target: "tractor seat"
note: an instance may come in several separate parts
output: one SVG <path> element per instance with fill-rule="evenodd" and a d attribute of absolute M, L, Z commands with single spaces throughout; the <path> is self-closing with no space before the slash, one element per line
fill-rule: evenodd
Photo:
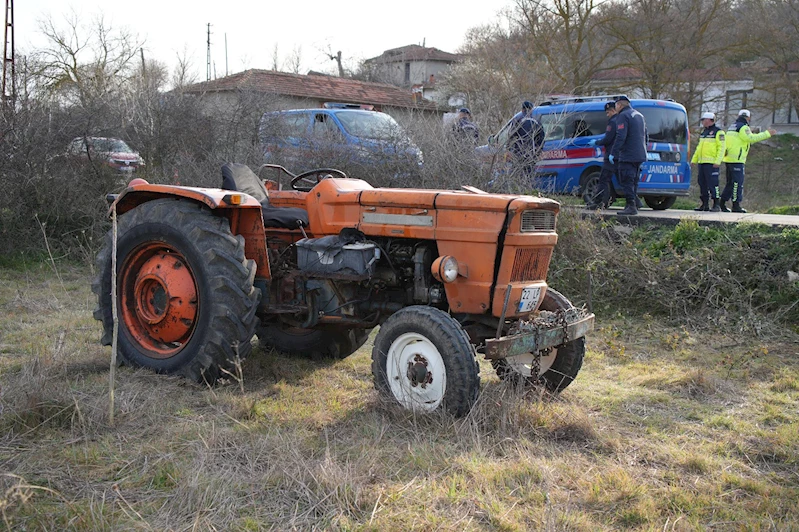
<path fill-rule="evenodd" d="M 245 193 L 253 197 L 261 203 L 264 223 L 265 227 L 272 228 L 297 229 L 301 226 L 307 227 L 309 223 L 307 213 L 304 209 L 292 207 L 277 207 L 270 205 L 267 191 L 262 182 L 252 171 L 248 166 L 238 163 L 224 163 L 222 167 L 222 189 L 231 190 Z"/>

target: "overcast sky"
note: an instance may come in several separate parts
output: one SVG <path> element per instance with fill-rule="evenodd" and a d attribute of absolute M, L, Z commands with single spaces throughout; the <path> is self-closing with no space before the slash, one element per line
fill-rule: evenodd
<path fill-rule="evenodd" d="M 135 1 L 55 0 L 24 0 L 14 5 L 15 44 L 18 55 L 44 45 L 38 22 L 49 15 L 60 24 L 72 8 L 87 22 L 100 13 L 116 28 L 127 27 L 145 41 L 145 55 L 173 66 L 178 53 L 189 57 L 199 80 L 205 80 L 207 23 L 211 23 L 211 55 L 217 78 L 225 74 L 225 37 L 227 41 L 227 65 L 230 73 L 252 68 L 272 68 L 274 47 L 277 43 L 281 62 L 288 58 L 296 47 L 301 47 L 302 73 L 310 69 L 334 72 L 336 64 L 323 53 L 341 51 L 345 67 L 355 67 L 359 60 L 379 55 L 385 50 L 411 44 L 423 44 L 453 53 L 462 45 L 467 29 L 498 20 L 497 13 L 507 5 L 508 0 L 490 0 L 479 2 L 436 0 L 426 2 L 346 0 L 323 2 L 316 0 L 245 1 L 239 0 L 139 0 Z"/>

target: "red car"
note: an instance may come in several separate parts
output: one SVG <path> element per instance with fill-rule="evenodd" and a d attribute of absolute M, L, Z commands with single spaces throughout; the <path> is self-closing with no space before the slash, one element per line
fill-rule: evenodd
<path fill-rule="evenodd" d="M 132 173 L 145 164 L 143 158 L 123 141 L 115 138 L 95 137 L 77 137 L 70 142 L 67 152 L 70 157 L 78 158 L 85 161 L 91 161 L 103 164 L 121 173 Z"/>

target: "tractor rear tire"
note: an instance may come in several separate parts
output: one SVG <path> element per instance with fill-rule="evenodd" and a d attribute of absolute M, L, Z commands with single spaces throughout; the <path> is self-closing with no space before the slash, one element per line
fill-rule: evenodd
<path fill-rule="evenodd" d="M 357 351 L 368 339 L 371 329 L 308 329 L 292 328 L 279 324 L 269 324 L 259 327 L 257 333 L 261 346 L 265 349 L 274 349 L 284 355 L 306 358 L 312 360 L 335 359 L 343 359 Z"/>
<path fill-rule="evenodd" d="M 160 373 L 177 374 L 198 382 L 212 383 L 236 369 L 236 364 L 248 356 L 252 348 L 251 342 L 258 320 L 256 313 L 261 291 L 253 286 L 257 264 L 244 256 L 244 237 L 232 235 L 227 219 L 215 215 L 204 206 L 187 200 L 159 199 L 139 205 L 120 217 L 118 225 L 117 265 L 118 353 L 120 363 L 136 367 L 145 367 Z M 111 345 L 113 326 L 111 289 L 112 235 L 110 231 L 97 258 L 98 276 L 92 284 L 92 290 L 99 298 L 94 317 L 103 323 L 102 345 Z"/>
<path fill-rule="evenodd" d="M 550 393 L 558 393 L 570 385 L 577 375 L 581 368 L 585 353 L 585 338 L 581 337 L 541 353 L 539 361 L 539 373 L 536 377 L 531 374 L 534 361 L 534 353 L 528 353 L 503 359 L 493 360 L 491 362 L 499 378 L 504 381 L 515 385 L 536 386 L 543 385 Z M 563 295 L 548 287 L 545 297 L 539 309 L 553 312 L 559 309 L 568 309 L 574 307 Z"/>
<path fill-rule="evenodd" d="M 459 322 L 441 310 L 426 306 L 409 306 L 395 313 L 382 324 L 375 339 L 372 355 L 372 369 L 375 387 L 381 396 L 409 410 L 424 413 L 429 413 L 441 409 L 456 417 L 466 415 L 478 397 L 480 385 L 479 368 L 474 347 Z"/>

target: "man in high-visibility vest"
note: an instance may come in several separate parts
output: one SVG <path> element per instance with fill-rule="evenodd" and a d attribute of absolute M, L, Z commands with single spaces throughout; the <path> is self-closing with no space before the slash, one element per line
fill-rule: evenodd
<path fill-rule="evenodd" d="M 735 123 L 728 128 L 726 136 L 726 153 L 723 159 L 726 171 L 726 181 L 724 189 L 721 195 L 721 212 L 731 212 L 724 204 L 732 198 L 732 212 L 744 213 L 747 211 L 740 206 L 743 199 L 743 186 L 745 173 L 744 169 L 747 157 L 751 144 L 765 140 L 776 134 L 775 130 L 770 128 L 765 132 L 753 134 L 749 126 L 750 110 L 741 109 Z"/>
<path fill-rule="evenodd" d="M 715 124 L 715 114 L 711 112 L 704 112 L 701 117 L 701 123 L 704 128 L 700 135 L 698 144 L 691 160 L 691 164 L 697 164 L 698 172 L 697 180 L 700 190 L 701 205 L 693 210 L 698 211 L 711 211 L 716 212 L 720 211 L 719 198 L 719 170 L 725 151 L 725 132 Z M 709 206 L 709 199 L 713 199 L 713 206 Z"/>

